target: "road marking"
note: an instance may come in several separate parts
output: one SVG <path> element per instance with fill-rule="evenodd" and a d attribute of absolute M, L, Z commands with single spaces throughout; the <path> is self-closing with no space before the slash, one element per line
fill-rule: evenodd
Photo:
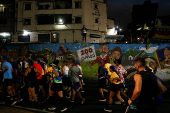
<path fill-rule="evenodd" d="M 24 107 L 20 106 L 11 106 L 13 107 L 25 109 L 33 111 L 37 111 L 47 113 L 56 113 L 54 112 L 46 111 L 37 109 Z"/>

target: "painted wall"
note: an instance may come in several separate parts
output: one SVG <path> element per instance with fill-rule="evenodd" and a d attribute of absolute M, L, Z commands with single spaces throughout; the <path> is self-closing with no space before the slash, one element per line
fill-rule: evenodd
<path fill-rule="evenodd" d="M 134 60 L 137 58 L 147 58 L 147 65 L 156 69 L 156 75 L 164 81 L 170 80 L 170 44 L 160 44 L 162 45 L 154 44 L 147 45 L 143 44 L 99 44 L 92 44 L 84 43 L 86 44 L 78 43 L 47 43 L 43 44 L 28 44 L 26 45 L 20 44 L 0 45 L 0 56 L 5 55 L 9 57 L 12 57 L 16 59 L 26 57 L 30 58 L 35 55 L 44 58 L 42 59 L 47 59 L 48 63 L 52 62 L 56 57 L 62 60 L 67 58 L 70 57 L 75 59 L 78 60 L 77 54 L 76 51 L 85 47 L 92 46 L 94 45 L 97 57 L 100 57 L 105 58 L 101 55 L 105 56 L 105 55 L 109 57 L 111 63 L 113 63 L 113 59 L 122 59 L 122 65 L 127 69 L 134 68 Z"/>

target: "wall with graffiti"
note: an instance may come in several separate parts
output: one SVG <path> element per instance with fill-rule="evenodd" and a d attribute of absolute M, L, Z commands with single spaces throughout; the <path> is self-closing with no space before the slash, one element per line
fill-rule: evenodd
<path fill-rule="evenodd" d="M 97 61 L 98 60 L 107 60 L 111 62 L 112 63 L 114 59 L 122 59 L 122 65 L 127 69 L 134 68 L 134 61 L 136 58 L 140 58 L 142 57 L 146 59 L 147 65 L 153 69 L 158 77 L 165 81 L 170 80 L 170 44 L 147 44 L 149 45 L 141 44 L 92 44 L 84 43 L 86 44 L 78 43 L 74 44 L 62 43 L 47 43 L 45 44 L 18 44 L 4 45 L 0 45 L 0 56 L 4 56 L 2 55 L 8 56 L 8 58 L 12 57 L 15 59 L 29 58 L 30 59 L 35 56 L 36 56 L 49 63 L 57 59 L 58 60 L 62 60 L 71 58 L 72 59 L 78 60 L 77 50 L 83 49 L 83 48 L 91 46 L 94 46 L 96 54 L 96 60 L 89 63 L 90 65 L 88 66 L 93 66 Z"/>

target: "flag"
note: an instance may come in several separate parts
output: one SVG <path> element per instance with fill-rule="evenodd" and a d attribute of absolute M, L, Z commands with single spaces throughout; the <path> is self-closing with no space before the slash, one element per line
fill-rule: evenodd
<path fill-rule="evenodd" d="M 157 41 L 166 42 L 170 42 L 170 26 L 156 25 L 155 26 L 155 30 L 154 35 L 155 33 L 155 38 Z"/>

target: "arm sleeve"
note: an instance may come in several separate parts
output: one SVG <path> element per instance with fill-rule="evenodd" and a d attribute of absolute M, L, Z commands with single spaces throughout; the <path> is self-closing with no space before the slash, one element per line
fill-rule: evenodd
<path fill-rule="evenodd" d="M 93 62 L 91 63 L 91 67 L 92 66 L 99 61 L 99 57 L 97 57 L 97 59 Z"/>

